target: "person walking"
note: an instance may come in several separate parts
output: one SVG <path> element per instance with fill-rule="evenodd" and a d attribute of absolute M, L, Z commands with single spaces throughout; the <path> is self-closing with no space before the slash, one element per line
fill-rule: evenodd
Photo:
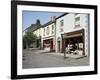
<path fill-rule="evenodd" d="M 64 60 L 66 57 L 66 48 L 64 48 L 63 50 L 64 56 Z"/>

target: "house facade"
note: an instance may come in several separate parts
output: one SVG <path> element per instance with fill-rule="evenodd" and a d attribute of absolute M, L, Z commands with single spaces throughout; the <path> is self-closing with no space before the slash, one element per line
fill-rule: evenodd
<path fill-rule="evenodd" d="M 42 32 L 41 36 L 42 34 L 41 40 L 41 44 L 43 49 L 49 51 L 55 51 L 55 44 L 56 46 L 55 39 L 55 31 L 56 25 L 55 20 L 55 16 L 53 16 L 50 21 L 43 25 L 42 28 Z"/>
<path fill-rule="evenodd" d="M 42 32 L 42 28 L 40 27 L 33 31 L 33 34 L 36 35 L 36 40 L 33 44 L 33 47 L 36 48 L 41 48 L 41 40 L 42 34 L 41 36 Z"/>
<path fill-rule="evenodd" d="M 30 48 L 41 48 L 41 24 L 39 20 L 37 20 L 35 24 L 32 24 L 27 28 L 23 31 L 23 36 L 26 35 L 27 32 L 32 32 L 33 34 L 36 38 L 33 43 L 28 46 Z"/>
<path fill-rule="evenodd" d="M 35 27 L 30 28 L 31 30 L 33 29 L 33 34 L 35 34 L 37 36 L 37 40 L 36 41 L 33 45 L 35 47 L 43 49 L 49 51 L 54 51 L 58 53 L 62 53 L 66 50 L 70 50 L 70 54 L 75 54 L 89 56 L 89 51 L 88 47 L 89 43 L 89 14 L 72 13 L 65 13 L 57 17 L 54 17 L 56 16 L 51 17 L 51 20 L 43 25 L 40 25 L 42 26 L 35 29 L 34 30 L 33 28 Z"/>
<path fill-rule="evenodd" d="M 70 49 L 71 53 L 82 55 L 89 55 L 88 52 L 88 39 L 89 41 L 88 36 L 89 36 L 88 34 L 89 30 L 88 32 L 89 22 L 89 15 L 87 14 L 81 14 L 75 13 L 77 14 L 73 13 L 69 13 L 67 14 L 66 14 L 62 16 L 57 18 L 56 21 L 56 52 L 62 52 L 67 49 Z"/>

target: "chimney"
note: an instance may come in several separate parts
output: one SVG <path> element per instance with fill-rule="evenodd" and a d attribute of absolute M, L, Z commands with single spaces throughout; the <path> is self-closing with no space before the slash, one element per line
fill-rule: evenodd
<path fill-rule="evenodd" d="M 52 16 L 51 19 L 51 21 L 54 21 L 56 18 L 56 16 Z"/>

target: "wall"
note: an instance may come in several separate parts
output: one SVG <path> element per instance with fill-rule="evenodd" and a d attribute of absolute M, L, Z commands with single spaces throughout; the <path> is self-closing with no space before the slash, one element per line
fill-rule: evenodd
<path fill-rule="evenodd" d="M 71 31 L 74 26 L 74 14 L 67 14 L 65 15 L 64 16 L 57 19 L 56 22 L 56 27 L 57 25 L 56 30 L 56 53 L 58 50 L 58 43 L 57 45 L 58 40 L 57 40 L 59 36 L 60 40 L 60 45 L 63 45 L 62 44 L 61 34 L 63 34 L 69 31 Z M 61 26 L 60 25 L 60 21 L 63 20 L 64 24 L 62 27 L 63 29 L 63 31 L 60 31 Z M 61 47 L 62 47 L 63 46 L 61 46 Z M 61 49 L 61 48 L 60 47 L 60 49 Z"/>
<path fill-rule="evenodd" d="M 42 38 L 45 38 L 50 36 L 54 36 L 55 34 L 55 23 L 53 23 L 47 26 L 42 29 L 43 30 L 43 34 L 44 34 L 44 28 L 45 30 L 45 36 L 43 35 Z M 53 29 L 54 33 L 52 35 L 52 25 L 54 25 L 54 31 Z M 49 27 L 49 35 L 47 35 L 47 27 Z"/>
<path fill-rule="evenodd" d="M 52 23 L 52 24 L 46 26 L 47 26 L 42 28 L 42 41 L 41 41 L 41 44 L 43 48 L 43 40 L 50 39 L 53 38 L 53 42 L 54 44 L 53 44 L 53 49 L 55 49 L 55 23 Z M 49 27 L 49 34 L 47 35 L 47 27 Z M 52 25 L 54 26 L 54 30 L 53 31 L 54 33 L 52 34 Z M 45 29 L 45 33 L 44 33 L 44 29 Z M 45 34 L 45 35 L 44 35 Z"/>
<path fill-rule="evenodd" d="M 87 28 L 85 28 L 89 26 L 88 25 L 87 23 L 89 22 L 86 23 L 87 20 L 88 22 L 87 18 L 88 20 L 87 16 L 88 18 L 87 14 L 79 14 L 75 16 L 75 14 L 74 13 L 70 13 L 65 15 L 64 16 L 59 18 L 58 20 L 57 18 L 56 25 L 56 52 L 58 52 L 58 43 L 57 45 L 58 41 L 59 40 L 57 40 L 59 36 L 60 40 L 61 44 L 60 42 L 61 47 L 60 45 L 61 48 L 60 49 L 62 48 L 62 42 L 63 42 L 61 38 L 61 34 L 62 34 L 75 31 L 79 30 L 83 28 L 84 30 L 84 35 L 85 33 L 84 37 L 85 35 L 85 41 L 84 39 L 85 45 L 85 55 L 88 55 L 88 50 L 86 50 L 88 46 L 87 47 L 88 42 L 86 41 L 87 37 L 88 32 L 87 34 L 86 31 Z M 61 30 L 60 22 L 62 19 L 64 22 L 63 30 L 61 33 L 60 28 Z M 77 22 L 75 22 L 75 18 L 78 18 L 76 17 L 80 17 L 80 20 Z M 75 24 L 80 24 L 80 27 L 75 28 Z"/>

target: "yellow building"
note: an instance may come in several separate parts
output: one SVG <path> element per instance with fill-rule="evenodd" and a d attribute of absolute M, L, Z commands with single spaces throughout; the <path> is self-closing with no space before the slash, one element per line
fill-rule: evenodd
<path fill-rule="evenodd" d="M 41 39 L 42 35 L 41 37 L 42 32 L 41 34 L 42 30 L 41 28 L 42 27 L 38 28 L 37 29 L 33 31 L 33 34 L 37 36 L 35 37 L 37 37 L 35 42 L 33 43 L 33 47 L 37 48 L 41 48 Z"/>

